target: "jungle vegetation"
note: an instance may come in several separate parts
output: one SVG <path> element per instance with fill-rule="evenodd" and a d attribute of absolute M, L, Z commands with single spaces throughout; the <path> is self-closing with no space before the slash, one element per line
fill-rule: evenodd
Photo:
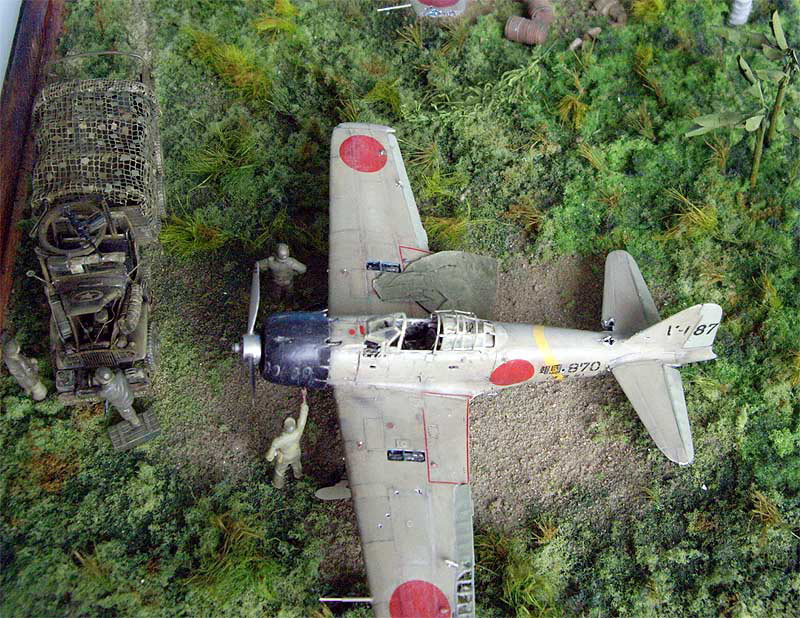
<path fill-rule="evenodd" d="M 434 248 L 458 247 L 508 260 L 519 253 L 542 262 L 564 254 L 599 255 L 620 247 L 632 252 L 662 302 L 664 316 L 701 301 L 720 303 L 726 315 L 715 346 L 719 360 L 682 370 L 698 458 L 655 483 L 634 513 L 589 517 L 579 495 L 570 509 L 546 512 L 532 505 L 530 522 L 516 530 L 477 529 L 480 617 L 587 616 L 788 616 L 800 614 L 800 159 L 797 140 L 787 131 L 774 133 L 751 186 L 754 133 L 724 127 L 700 139 L 684 137 L 698 116 L 751 104 L 739 73 L 742 45 L 721 35 L 729 8 L 724 0 L 634 0 L 629 22 L 622 28 L 579 12 L 572 36 L 552 34 L 546 46 L 530 48 L 503 39 L 504 18 L 523 9 L 512 0 L 501 0 L 470 22 L 440 27 L 414 21 L 407 13 L 376 14 L 374 0 L 78 0 L 70 3 L 62 50 L 150 48 L 161 109 L 169 221 L 163 235 L 166 267 L 195 273 L 195 296 L 160 289 L 158 313 L 162 337 L 162 399 L 153 402 L 166 436 L 129 453 L 114 453 L 105 434 L 106 421 L 99 407 L 65 408 L 52 400 L 32 404 L 7 376 L 0 377 L 0 616 L 273 616 L 285 618 L 332 615 L 315 601 L 320 594 L 351 594 L 358 590 L 333 588 L 320 569 L 330 532 L 310 481 L 300 482 L 287 498 L 270 487 L 268 470 L 258 458 L 236 479 L 194 474 L 165 455 L 172 430 L 208 421 L 197 392 L 214 393 L 233 362 L 219 340 L 242 330 L 249 267 L 279 235 L 291 238 L 299 257 L 325 264 L 328 141 L 333 126 L 347 120 L 394 125 Z M 33 252 L 21 250 L 12 320 L 25 349 L 46 359 L 47 310 L 39 287 L 23 276 Z M 773 11 L 779 10 L 788 49 L 800 46 L 797 4 L 790 0 L 758 2 L 747 28 L 767 36 Z M 596 24 L 604 28 L 598 40 L 575 53 L 566 51 L 570 39 Z M 211 316 L 215 295 L 226 293 L 241 311 L 228 317 Z M 798 93 L 789 87 L 782 93 L 785 110 L 798 109 Z M 775 101 L 780 83 L 765 81 L 764 101 Z M 224 280 L 208 277 L 209 264 L 226 264 Z M 627 440 L 648 440 L 632 419 Z M 197 306 L 209 314 L 208 324 L 191 324 Z M 131 26 L 145 18 L 147 41 Z M 577 5 L 566 1 L 555 10 L 568 13 Z M 768 69 L 750 54 L 754 70 Z M 368 616 L 357 608 L 345 616 Z"/>

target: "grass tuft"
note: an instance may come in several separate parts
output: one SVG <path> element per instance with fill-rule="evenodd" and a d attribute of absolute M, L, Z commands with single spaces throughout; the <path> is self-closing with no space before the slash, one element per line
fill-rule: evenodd
<path fill-rule="evenodd" d="M 632 4 L 632 11 L 634 18 L 638 21 L 651 24 L 657 22 L 665 12 L 665 0 L 634 0 Z"/>
<path fill-rule="evenodd" d="M 401 99 L 398 87 L 400 80 L 399 78 L 394 80 L 378 80 L 370 91 L 364 98 L 365 103 L 383 103 L 390 109 L 395 116 L 400 117 L 402 114 L 401 103 Z"/>
<path fill-rule="evenodd" d="M 713 234 L 718 224 L 716 208 L 710 205 L 700 207 L 695 204 L 679 191 L 673 188 L 665 190 L 668 197 L 680 203 L 682 208 L 681 212 L 675 215 L 675 223 L 665 234 L 665 238 L 679 238 L 683 236 L 705 236 Z"/>
<path fill-rule="evenodd" d="M 607 165 L 599 150 L 584 142 L 583 142 L 578 145 L 578 154 L 588 162 L 597 170 L 602 172 L 607 170 Z"/>
<path fill-rule="evenodd" d="M 577 131 L 582 124 L 590 106 L 580 100 L 581 95 L 570 94 L 563 96 L 558 105 L 558 113 L 562 123 L 570 126 Z"/>
<path fill-rule="evenodd" d="M 258 53 L 254 50 L 244 49 L 231 44 L 222 43 L 218 38 L 211 34 L 192 28 L 186 28 L 186 31 L 193 41 L 192 51 L 197 58 L 209 66 L 219 78 L 244 98 L 255 101 L 265 100 L 269 93 L 271 81 L 266 71 L 262 66 Z"/>
<path fill-rule="evenodd" d="M 533 204 L 531 200 L 526 198 L 511 205 L 505 215 L 509 219 L 522 227 L 526 237 L 529 238 L 534 237 L 539 231 L 545 220 L 545 216 L 543 212 Z"/>
<path fill-rule="evenodd" d="M 218 249 L 228 241 L 229 235 L 219 228 L 205 223 L 203 211 L 197 210 L 185 217 L 173 216 L 161 232 L 160 239 L 165 249 L 169 252 L 180 257 L 186 258 Z"/>

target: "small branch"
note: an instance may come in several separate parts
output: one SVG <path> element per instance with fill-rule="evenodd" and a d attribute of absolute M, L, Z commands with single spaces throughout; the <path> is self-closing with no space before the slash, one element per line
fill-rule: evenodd
<path fill-rule="evenodd" d="M 762 119 L 761 123 L 758 130 L 754 147 L 752 167 L 750 182 L 751 189 L 755 187 L 756 181 L 758 174 L 763 149 L 766 130 L 766 120 Z"/>
<path fill-rule="evenodd" d="M 776 132 L 778 117 L 783 104 L 786 90 L 790 77 L 788 75 L 780 81 L 779 88 L 776 98 L 769 117 L 769 130 L 766 139 L 765 147 L 769 146 L 773 140 Z"/>

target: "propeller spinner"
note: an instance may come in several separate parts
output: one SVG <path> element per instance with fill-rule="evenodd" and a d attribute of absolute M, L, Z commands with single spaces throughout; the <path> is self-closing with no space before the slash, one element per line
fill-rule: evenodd
<path fill-rule="evenodd" d="M 243 336 L 241 344 L 234 344 L 233 350 L 236 354 L 241 353 L 244 363 L 248 366 L 251 391 L 251 397 L 255 397 L 256 368 L 260 362 L 261 358 L 261 336 L 255 333 L 255 327 L 260 301 L 260 269 L 257 262 L 253 271 L 251 287 L 247 331 Z"/>

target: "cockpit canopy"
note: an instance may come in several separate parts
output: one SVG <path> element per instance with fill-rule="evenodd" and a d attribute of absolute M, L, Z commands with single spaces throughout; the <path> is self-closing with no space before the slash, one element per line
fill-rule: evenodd
<path fill-rule="evenodd" d="M 365 354 L 376 357 L 388 349 L 403 350 L 450 351 L 467 351 L 495 347 L 495 332 L 494 325 L 486 320 L 479 319 L 472 313 L 449 310 L 434 312 L 429 318 L 423 319 L 408 318 L 404 313 L 396 313 L 378 317 L 368 320 L 365 327 Z"/>

